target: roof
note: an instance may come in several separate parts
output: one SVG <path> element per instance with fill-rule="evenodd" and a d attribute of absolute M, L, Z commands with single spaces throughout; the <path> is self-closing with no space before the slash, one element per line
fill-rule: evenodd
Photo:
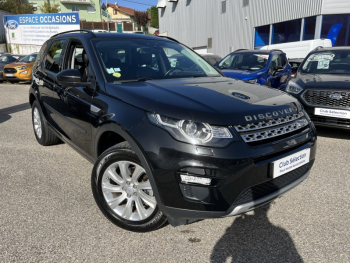
<path fill-rule="evenodd" d="M 285 53 L 281 50 L 276 49 L 266 50 L 256 50 L 240 49 L 242 50 L 238 50 L 230 53 L 252 53 L 267 54 L 271 54 L 273 52 L 278 52 Z"/>
<path fill-rule="evenodd" d="M 350 47 L 348 46 L 342 46 L 340 47 L 323 47 L 319 48 L 316 50 L 311 51 L 310 53 L 313 52 L 319 52 L 330 51 L 345 50 L 350 50 Z"/>
<path fill-rule="evenodd" d="M 107 7 L 111 7 L 116 10 L 119 11 L 123 12 L 131 16 L 134 16 L 135 14 L 135 10 L 131 8 L 120 6 L 121 5 L 116 6 L 115 4 L 107 3 Z M 149 19 L 151 19 L 150 15 L 148 15 Z"/>

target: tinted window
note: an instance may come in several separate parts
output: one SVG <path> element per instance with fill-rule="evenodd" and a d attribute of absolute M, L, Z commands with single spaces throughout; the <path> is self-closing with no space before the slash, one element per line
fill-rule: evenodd
<path fill-rule="evenodd" d="M 59 64 L 61 59 L 64 54 L 66 47 L 67 40 L 57 40 L 55 41 L 54 41 L 49 49 L 45 59 L 45 62 L 44 69 L 46 69 L 54 73 L 58 73 L 60 71 L 60 67 Z"/>
<path fill-rule="evenodd" d="M 37 55 L 38 54 L 33 54 L 26 56 L 18 61 L 22 62 L 35 62 Z"/>
<path fill-rule="evenodd" d="M 350 74 L 350 50 L 339 50 L 337 51 L 328 51 L 310 54 L 304 62 L 299 68 L 302 73 L 323 74 Z"/>
<path fill-rule="evenodd" d="M 347 31 L 349 34 L 348 21 L 349 15 L 347 14 L 341 14 L 337 15 L 324 15 L 322 21 L 321 39 L 322 38 L 326 38 L 331 40 L 333 46 L 343 46 L 347 44 L 345 42 L 346 40 Z"/>
<path fill-rule="evenodd" d="M 287 63 L 287 61 L 284 55 L 278 55 L 280 56 L 281 64 L 282 67 L 285 67 Z"/>
<path fill-rule="evenodd" d="M 9 58 L 7 56 L 4 56 L 0 57 L 0 62 L 9 62 Z"/>
<path fill-rule="evenodd" d="M 316 17 L 308 17 L 304 19 L 304 31 L 303 40 L 310 40 L 314 39 L 315 35 L 316 19 Z"/>
<path fill-rule="evenodd" d="M 257 53 L 233 53 L 229 55 L 224 59 L 222 61 L 219 65 L 220 70 L 221 69 L 241 69 L 255 71 L 265 68 L 267 64 L 269 56 L 269 54 L 262 54 L 257 51 Z"/>
<path fill-rule="evenodd" d="M 297 19 L 299 20 L 295 20 L 274 24 L 273 27 L 273 44 L 285 43 L 289 42 L 300 41 L 301 20 L 302 19 Z"/>
<path fill-rule="evenodd" d="M 267 26 L 263 26 L 255 28 L 255 41 L 254 45 L 256 49 L 257 48 L 270 44 L 269 43 L 270 25 L 265 25 Z"/>

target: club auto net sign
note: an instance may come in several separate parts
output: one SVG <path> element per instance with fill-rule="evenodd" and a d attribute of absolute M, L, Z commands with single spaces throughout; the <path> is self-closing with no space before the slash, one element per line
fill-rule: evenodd
<path fill-rule="evenodd" d="M 16 44 L 26 44 L 41 45 L 48 39 L 53 35 L 64 31 L 80 29 L 79 18 L 79 13 L 50 13 L 52 14 L 12 15 L 4 16 L 4 25 L 7 39 L 7 43 Z"/>

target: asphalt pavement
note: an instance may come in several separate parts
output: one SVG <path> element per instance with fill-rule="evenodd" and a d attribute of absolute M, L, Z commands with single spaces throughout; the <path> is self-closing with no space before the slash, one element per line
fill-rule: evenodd
<path fill-rule="evenodd" d="M 36 142 L 31 122 L 31 112 L 28 101 L 28 85 L 12 85 L 0 84 L 0 262 L 251 262 L 350 262 L 350 131 L 324 128 L 318 128 L 318 147 L 316 161 L 309 177 L 299 186 L 268 205 L 241 216 L 210 220 L 205 220 L 185 226 L 175 227 L 167 225 L 156 231 L 148 233 L 132 233 L 119 228 L 106 219 L 95 204 L 90 187 L 90 178 L 92 165 L 67 145 L 62 143 L 55 146 L 43 147 Z"/>

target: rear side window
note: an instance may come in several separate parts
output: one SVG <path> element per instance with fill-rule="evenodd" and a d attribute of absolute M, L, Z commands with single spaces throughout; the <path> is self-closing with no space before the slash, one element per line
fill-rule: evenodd
<path fill-rule="evenodd" d="M 54 73 L 59 73 L 60 69 L 59 63 L 65 52 L 67 41 L 65 40 L 57 40 L 52 43 L 52 44 L 49 49 L 45 58 L 45 60 L 44 69 L 48 70 Z"/>
<path fill-rule="evenodd" d="M 287 61 L 284 55 L 280 55 L 281 62 L 281 66 L 284 67 L 286 66 L 287 62 Z"/>

